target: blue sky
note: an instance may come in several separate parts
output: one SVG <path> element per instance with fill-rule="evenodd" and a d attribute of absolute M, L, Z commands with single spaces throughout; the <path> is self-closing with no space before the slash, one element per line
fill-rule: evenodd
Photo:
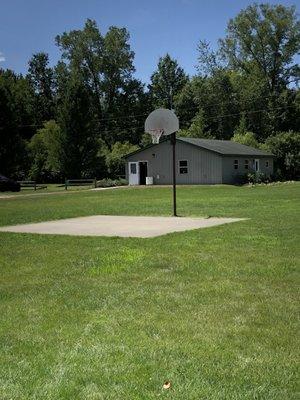
<path fill-rule="evenodd" d="M 197 44 L 200 39 L 206 39 L 211 42 L 212 46 L 216 46 L 218 38 L 223 37 L 228 19 L 236 15 L 239 10 L 254 2 L 245 0 L 147 0 L 42 0 L 0 0 L 0 67 L 13 69 L 17 72 L 25 73 L 27 69 L 27 63 L 32 54 L 41 51 L 49 53 L 51 65 L 55 64 L 60 56 L 59 52 L 54 42 L 55 36 L 65 31 L 82 28 L 87 18 L 95 19 L 102 33 L 106 32 L 109 26 L 114 25 L 128 28 L 131 37 L 130 41 L 131 47 L 135 54 L 136 77 L 147 83 L 156 66 L 159 57 L 169 52 L 172 57 L 176 58 L 185 71 L 191 75 L 196 73 L 195 66 L 197 62 Z M 299 4 L 299 0 L 283 0 L 279 3 L 287 6 Z M 278 4 L 278 1 L 269 1 L 269 3 Z"/>

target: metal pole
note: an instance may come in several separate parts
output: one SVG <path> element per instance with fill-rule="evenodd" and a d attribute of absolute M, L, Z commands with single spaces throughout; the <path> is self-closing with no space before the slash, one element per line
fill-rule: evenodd
<path fill-rule="evenodd" d="M 177 216 L 176 197 L 176 132 L 175 132 L 171 134 L 172 151 L 173 155 L 173 216 Z"/>

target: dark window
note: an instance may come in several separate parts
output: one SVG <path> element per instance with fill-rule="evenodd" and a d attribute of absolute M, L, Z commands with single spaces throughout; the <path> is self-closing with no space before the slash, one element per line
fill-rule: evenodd
<path fill-rule="evenodd" d="M 130 173 L 132 174 L 136 174 L 137 172 L 136 168 L 136 164 L 135 163 L 131 163 L 130 166 Z"/>
<path fill-rule="evenodd" d="M 266 161 L 265 165 L 267 169 L 269 166 L 269 161 Z"/>
<path fill-rule="evenodd" d="M 249 165 L 249 160 L 245 160 L 245 166 L 244 164 L 245 169 L 247 169 L 248 171 Z"/>
<path fill-rule="evenodd" d="M 238 160 L 234 160 L 234 169 L 238 169 L 238 164 L 239 164 Z"/>
<path fill-rule="evenodd" d="M 187 174 L 188 172 L 188 164 L 187 160 L 180 160 L 179 163 L 179 173 L 182 174 Z"/>

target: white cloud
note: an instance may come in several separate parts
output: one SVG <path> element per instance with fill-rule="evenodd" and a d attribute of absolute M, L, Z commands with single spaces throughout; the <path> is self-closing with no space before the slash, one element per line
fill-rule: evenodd
<path fill-rule="evenodd" d="M 6 61 L 6 59 L 3 53 L 1 51 L 0 54 L 0 62 L 2 62 Z"/>

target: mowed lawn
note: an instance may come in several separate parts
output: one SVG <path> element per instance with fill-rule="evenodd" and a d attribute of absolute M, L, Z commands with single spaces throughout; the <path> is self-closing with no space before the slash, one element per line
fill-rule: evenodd
<path fill-rule="evenodd" d="M 296 183 L 271 186 L 245 187 L 216 186 L 178 187 L 178 210 L 180 215 L 203 216 L 248 217 L 246 221 L 205 229 L 171 234 L 151 239 L 84 237 L 0 233 L 0 399 L 115 399 L 119 400 L 150 399 L 242 399 L 299 399 L 299 267 L 299 245 L 300 185 Z M 94 192 L 90 191 L 0 199 L 0 224 L 5 225 L 97 214 L 136 215 L 171 215 L 171 188 L 130 188 Z M 171 390 L 162 390 L 164 380 L 171 380 Z"/>

